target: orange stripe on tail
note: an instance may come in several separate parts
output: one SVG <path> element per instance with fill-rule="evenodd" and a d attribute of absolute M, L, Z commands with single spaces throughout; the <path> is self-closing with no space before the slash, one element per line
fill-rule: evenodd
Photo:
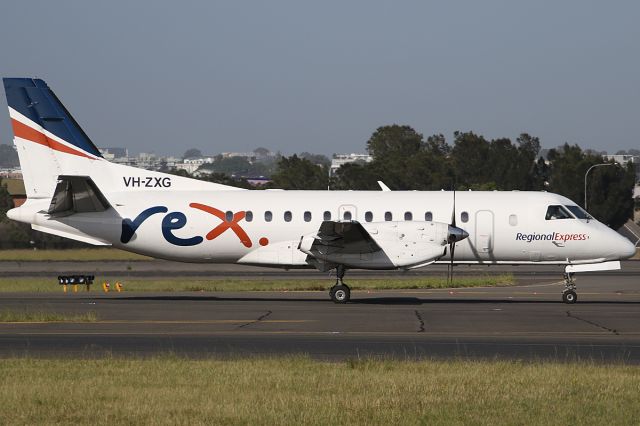
<path fill-rule="evenodd" d="M 15 119 L 11 119 L 14 135 L 21 138 L 46 146 L 54 150 L 91 159 L 93 159 L 93 157 L 87 155 L 82 152 L 69 147 L 50 138 L 49 138 L 43 133 L 26 125 Z"/>

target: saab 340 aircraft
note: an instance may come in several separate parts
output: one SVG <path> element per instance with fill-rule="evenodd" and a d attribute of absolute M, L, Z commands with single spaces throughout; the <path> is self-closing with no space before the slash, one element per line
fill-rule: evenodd
<path fill-rule="evenodd" d="M 439 262 L 494 265 L 547 264 L 565 265 L 564 302 L 574 303 L 577 299 L 573 272 L 620 269 L 620 260 L 634 256 L 635 248 L 631 242 L 596 220 L 571 200 L 557 194 L 542 192 L 454 192 L 390 191 L 381 183 L 382 191 L 318 191 L 248 190 L 125 166 L 108 162 L 44 81 L 30 78 L 5 78 L 4 83 L 12 125 L 28 198 L 23 205 L 8 212 L 8 218 L 29 224 L 36 230 L 96 245 L 107 245 L 153 257 L 177 261 L 231 263 L 289 268 L 313 267 L 323 271 L 336 270 L 337 281 L 330 291 L 331 299 L 338 304 L 350 301 L 350 289 L 343 281 L 345 270 L 353 268 L 378 270 L 411 269 Z"/>

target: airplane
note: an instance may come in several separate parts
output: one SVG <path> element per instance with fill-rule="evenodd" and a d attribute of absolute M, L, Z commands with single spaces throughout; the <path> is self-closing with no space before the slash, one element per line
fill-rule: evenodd
<path fill-rule="evenodd" d="M 496 265 L 564 265 L 564 287 L 561 298 L 566 304 L 578 301 L 573 273 L 620 269 L 620 261 L 635 255 L 635 247 L 630 241 L 596 220 L 570 199 L 554 193 L 526 191 L 391 191 L 380 181 L 381 191 L 249 190 L 108 162 L 44 80 L 28 78 L 4 78 L 3 82 L 27 195 L 26 203 L 7 212 L 9 219 L 29 224 L 35 230 L 99 246 L 108 246 L 157 258 L 186 262 L 232 263 L 287 268 L 315 268 L 324 272 L 336 270 L 336 281 L 328 293 L 335 303 L 350 302 L 350 287 L 342 281 L 348 269 L 407 270 L 436 263 Z"/>

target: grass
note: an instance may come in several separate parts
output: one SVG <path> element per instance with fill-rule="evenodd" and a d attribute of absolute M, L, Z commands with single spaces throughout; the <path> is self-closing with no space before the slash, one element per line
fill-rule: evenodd
<path fill-rule="evenodd" d="M 16 358 L 0 360 L 0 423 L 16 425 L 37 424 L 143 424 L 251 424 L 316 425 L 365 424 L 369 425 L 406 424 L 460 425 L 467 424 L 530 424 L 534 425 L 593 424 L 638 424 L 640 420 L 640 366 L 600 365 L 587 362 L 566 364 L 548 362 L 528 363 L 513 361 L 413 361 L 356 360 L 338 363 L 321 362 L 302 357 L 191 360 L 173 357 L 159 357 L 148 359 L 112 358 L 75 360 Z"/>
<path fill-rule="evenodd" d="M 85 249 L 47 250 L 17 249 L 0 250 L 0 261 L 16 261 L 20 262 L 43 261 L 138 261 L 151 260 L 151 258 L 117 249 L 111 248 L 88 248 Z"/>
<path fill-rule="evenodd" d="M 187 291 L 324 291 L 332 285 L 333 281 L 329 279 L 314 280 L 300 279 L 275 280 L 271 279 L 199 279 L 187 278 L 185 279 L 127 279 L 119 280 L 124 286 L 125 291 L 145 291 L 164 292 Z M 447 288 L 451 287 L 447 282 L 445 277 L 422 277 L 418 278 L 392 278 L 358 279 L 347 280 L 348 285 L 354 290 Z M 57 282 L 57 277 L 49 278 L 0 278 L 0 292 L 49 292 L 62 291 Z M 473 277 L 461 277 L 454 279 L 453 287 L 503 286 L 514 285 L 514 275 L 508 274 Z M 102 291 L 101 287 L 104 280 L 97 276 L 91 291 Z M 109 279 L 112 291 L 117 280 Z M 85 292 L 84 285 L 78 285 L 78 292 Z M 72 286 L 68 286 L 68 291 L 72 292 Z"/>
<path fill-rule="evenodd" d="M 6 310 L 0 310 L 0 323 L 17 322 L 96 322 L 98 318 L 95 312 L 89 312 L 74 314 L 43 311 Z"/>

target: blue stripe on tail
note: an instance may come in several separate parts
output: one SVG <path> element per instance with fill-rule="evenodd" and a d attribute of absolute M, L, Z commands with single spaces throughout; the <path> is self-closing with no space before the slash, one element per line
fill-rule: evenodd
<path fill-rule="evenodd" d="M 88 153 L 98 157 L 103 157 L 97 148 L 56 96 L 43 80 L 27 78 L 3 78 L 3 82 L 9 107 L 39 124 L 45 129 L 65 141 Z"/>

